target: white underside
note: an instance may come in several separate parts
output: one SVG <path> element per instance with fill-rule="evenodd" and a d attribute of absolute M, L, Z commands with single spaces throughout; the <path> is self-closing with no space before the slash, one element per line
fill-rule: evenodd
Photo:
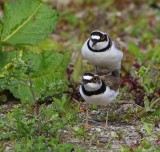
<path fill-rule="evenodd" d="M 106 87 L 106 91 L 102 94 L 97 95 L 87 96 L 83 93 L 82 88 L 82 86 L 80 86 L 80 93 L 82 97 L 86 102 L 86 103 L 98 105 L 107 105 L 114 101 L 117 96 L 119 93 L 119 91 L 115 91 L 110 89 L 111 88 Z"/>
<path fill-rule="evenodd" d="M 82 48 L 82 53 L 83 57 L 89 61 L 89 62 L 95 66 L 111 70 L 120 69 L 121 67 L 121 61 L 123 56 L 123 52 L 122 52 L 115 47 L 114 44 L 115 43 L 111 43 L 113 44 L 111 48 L 108 50 L 104 52 L 96 52 L 90 51 L 87 45 L 87 44 L 88 39 L 84 44 Z"/>

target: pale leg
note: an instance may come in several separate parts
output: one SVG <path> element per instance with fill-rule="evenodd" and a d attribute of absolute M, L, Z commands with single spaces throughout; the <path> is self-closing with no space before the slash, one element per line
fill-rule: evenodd
<path fill-rule="evenodd" d="M 86 121 L 85 126 L 88 126 L 88 114 L 89 108 L 89 104 L 86 104 Z"/>
<path fill-rule="evenodd" d="M 95 66 L 95 71 L 97 75 L 98 73 L 98 68 L 99 67 Z"/>
<path fill-rule="evenodd" d="M 106 119 L 105 128 L 108 128 L 108 108 L 107 110 L 107 114 Z"/>

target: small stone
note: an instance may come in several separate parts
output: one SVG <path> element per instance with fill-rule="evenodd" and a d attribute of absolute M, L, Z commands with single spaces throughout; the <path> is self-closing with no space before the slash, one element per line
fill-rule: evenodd
<path fill-rule="evenodd" d="M 91 114 L 95 115 L 93 114 L 98 114 L 98 111 L 94 110 L 93 111 L 92 109 Z"/>
<path fill-rule="evenodd" d="M 113 131 L 111 133 L 112 138 L 113 137 L 117 137 L 117 133 Z"/>
<path fill-rule="evenodd" d="M 107 138 L 101 138 L 100 137 L 99 142 L 104 143 L 108 143 L 108 142 Z"/>
<path fill-rule="evenodd" d="M 66 130 L 62 131 L 65 133 L 68 133 L 68 131 Z"/>
<path fill-rule="evenodd" d="M 11 150 L 11 147 L 10 146 L 6 146 L 5 151 L 7 151 Z"/>
<path fill-rule="evenodd" d="M 98 132 L 101 132 L 101 129 L 99 128 L 94 129 Z"/>
<path fill-rule="evenodd" d="M 130 129 L 134 130 L 136 128 L 134 126 L 130 126 Z"/>

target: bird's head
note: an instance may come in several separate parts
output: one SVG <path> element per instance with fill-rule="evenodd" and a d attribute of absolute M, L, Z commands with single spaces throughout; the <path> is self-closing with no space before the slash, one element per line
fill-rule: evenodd
<path fill-rule="evenodd" d="M 82 85 L 84 85 L 84 87 L 88 90 L 96 90 L 101 87 L 102 83 L 102 82 L 99 76 L 92 73 L 85 73 L 82 78 Z"/>
<path fill-rule="evenodd" d="M 96 30 L 94 31 L 92 31 L 90 37 L 91 42 L 92 40 L 92 47 L 93 47 L 102 42 L 104 42 L 108 41 L 108 37 L 106 33 Z"/>

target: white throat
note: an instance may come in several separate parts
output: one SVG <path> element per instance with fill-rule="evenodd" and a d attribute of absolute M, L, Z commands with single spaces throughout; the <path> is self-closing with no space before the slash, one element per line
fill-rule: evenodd
<path fill-rule="evenodd" d="M 97 42 L 97 44 L 92 47 L 93 42 L 90 40 L 89 44 L 91 48 L 96 49 L 94 50 L 98 50 L 103 49 L 107 47 L 109 43 L 109 41 Z"/>
<path fill-rule="evenodd" d="M 99 85 L 99 83 L 88 83 L 84 85 L 84 88 L 88 91 L 95 91 L 101 88 L 102 84 L 102 81 Z"/>

